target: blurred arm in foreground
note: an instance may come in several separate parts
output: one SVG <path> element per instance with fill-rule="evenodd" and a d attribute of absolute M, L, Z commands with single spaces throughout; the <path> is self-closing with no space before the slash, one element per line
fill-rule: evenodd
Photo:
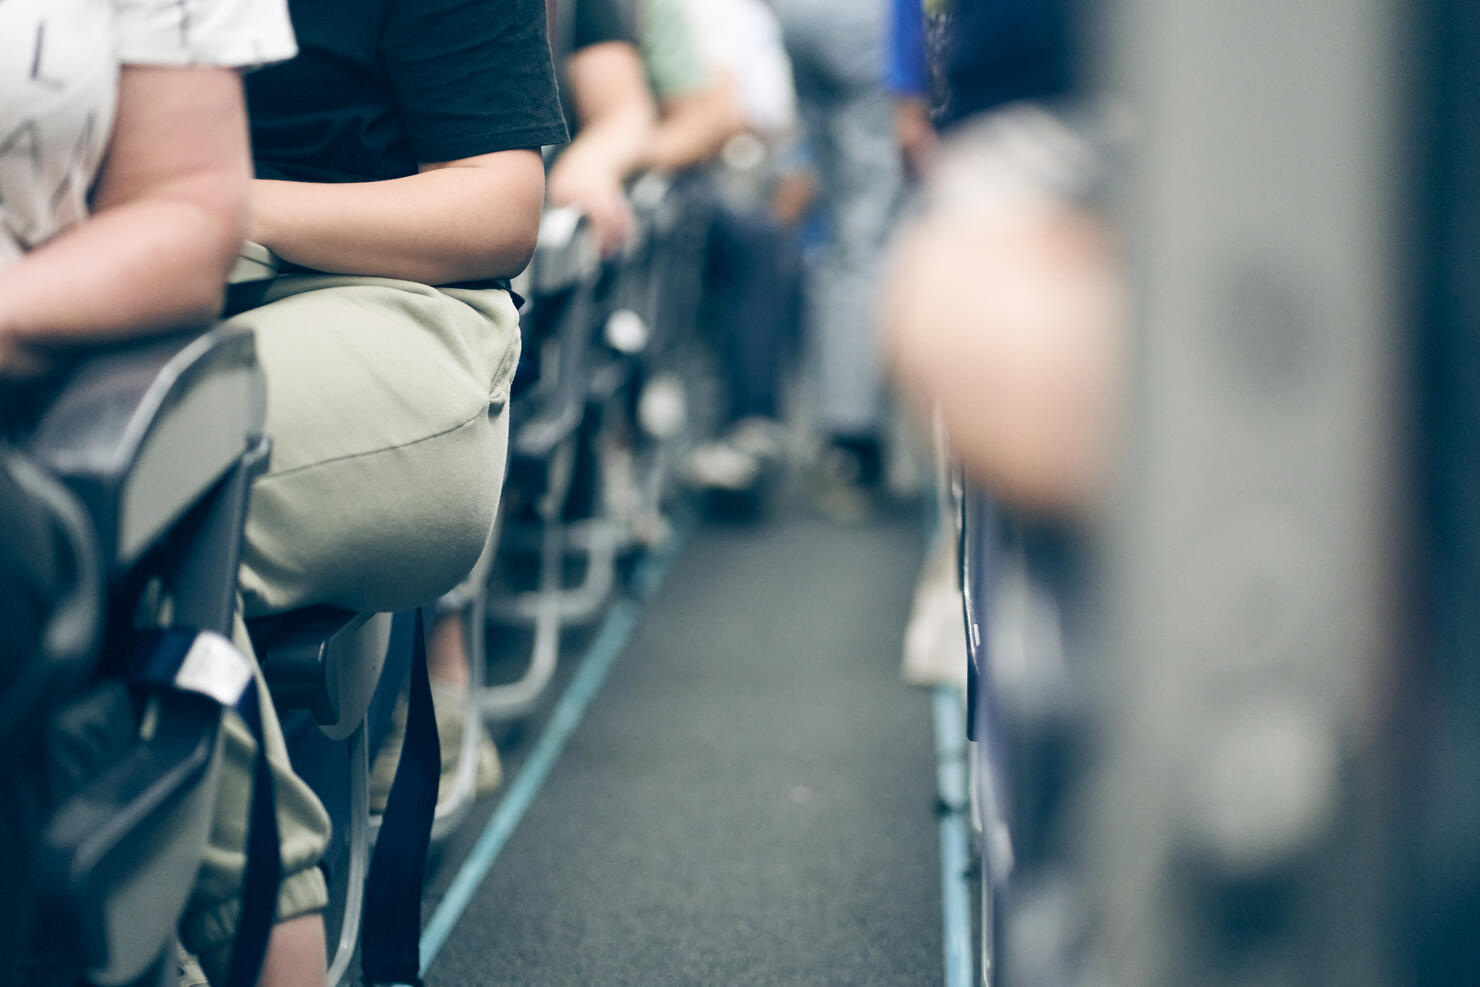
<path fill-rule="evenodd" d="M 1004 503 L 1037 513 L 1079 513 L 1091 508 L 1105 484 L 1110 463 L 1125 304 L 1113 237 L 1106 221 L 1087 201 L 1101 169 L 1090 142 L 1048 111 L 1020 103 L 962 128 L 944 147 L 921 211 L 898 239 L 883 306 L 886 351 L 902 389 L 917 402 L 939 409 L 961 463 Z"/>

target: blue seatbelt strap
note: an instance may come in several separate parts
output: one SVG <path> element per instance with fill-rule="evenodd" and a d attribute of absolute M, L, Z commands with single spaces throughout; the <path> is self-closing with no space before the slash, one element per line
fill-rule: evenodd
<path fill-rule="evenodd" d="M 256 741 L 240 914 L 228 974 L 228 987 L 252 987 L 256 984 L 275 917 L 281 866 L 274 788 L 266 748 L 258 691 L 248 662 L 227 639 L 213 633 L 174 628 L 143 634 L 129 671 L 129 678 L 142 685 L 198 693 L 238 711 Z"/>
<path fill-rule="evenodd" d="M 413 615 L 412 658 L 404 742 L 373 853 L 366 886 L 361 943 L 361 969 L 365 985 L 402 984 L 421 987 L 419 953 L 422 888 L 440 777 L 441 753 L 428 675 L 423 611 L 418 608 Z"/>

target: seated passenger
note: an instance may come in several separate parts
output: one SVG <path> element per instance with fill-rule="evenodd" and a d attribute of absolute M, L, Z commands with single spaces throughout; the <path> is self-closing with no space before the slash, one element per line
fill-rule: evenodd
<path fill-rule="evenodd" d="M 682 171 L 716 159 L 730 139 L 746 130 L 746 122 L 734 79 L 708 63 L 692 22 L 692 13 L 685 0 L 640 0 L 638 30 L 645 68 L 661 112 L 657 131 L 647 148 L 643 166 L 666 171 Z"/>
<path fill-rule="evenodd" d="M 12 0 L 0 6 L 0 373 L 9 381 L 39 372 L 75 346 L 206 323 L 219 312 L 225 276 L 247 227 L 248 159 L 238 67 L 290 57 L 295 49 L 283 0 L 202 0 L 198 14 L 185 25 L 179 4 L 164 0 L 89 2 L 82 0 Z"/>
<path fill-rule="evenodd" d="M 556 157 L 548 176 L 548 194 L 552 205 L 577 207 L 586 215 L 603 253 L 608 255 L 630 239 L 635 221 L 622 184 L 643 166 L 657 113 L 647 85 L 641 55 L 617 0 L 581 0 L 560 5 L 556 36 L 570 45 L 562 66 L 568 105 L 567 116 L 576 127 L 570 144 Z"/>
<path fill-rule="evenodd" d="M 45 391 L 44 380 L 91 344 L 204 325 L 220 311 L 225 277 L 247 229 L 250 171 L 239 69 L 292 56 L 295 46 L 284 0 L 198 0 L 187 13 L 173 0 L 10 0 L 0 4 L 0 442 L 27 423 Z M 44 533 L 10 494 L 0 514 L 8 533 L 0 552 L 0 589 L 7 657 L 26 655 L 27 621 L 44 620 L 54 574 L 46 562 Z M 28 930 L 6 923 L 6 962 L 16 960 Z M 10 766 L 37 772 L 37 761 L 10 749 Z M 22 894 L 12 877 L 25 860 L 6 864 L 6 894 Z M 6 785 L 5 813 L 20 811 Z M 15 605 L 23 607 L 24 619 L 11 619 Z"/>
<path fill-rule="evenodd" d="M 760 0 L 685 0 L 683 6 L 708 73 L 722 80 L 738 109 L 741 131 L 726 145 L 724 174 L 708 237 L 707 275 L 713 319 L 727 368 L 728 412 L 724 435 L 693 450 L 684 470 L 691 485 L 711 495 L 709 505 L 722 510 L 754 511 L 762 476 L 782 458 L 781 429 L 778 422 L 781 356 L 800 319 L 801 241 L 794 224 L 778 220 L 770 205 L 778 180 L 775 150 L 795 139 L 796 101 L 791 69 L 774 13 Z"/>
<path fill-rule="evenodd" d="M 267 428 L 274 442 L 271 469 L 253 487 L 240 585 L 247 617 L 323 603 L 354 610 L 395 610 L 426 602 L 451 589 L 472 567 L 491 529 L 504 470 L 508 390 L 520 352 L 517 314 L 505 281 L 524 267 L 534 247 L 544 194 L 541 148 L 566 136 L 557 100 L 541 0 L 471 3 L 461 0 L 293 0 L 292 16 L 302 53 L 295 61 L 255 75 L 248 90 L 255 162 L 250 238 L 271 248 L 287 266 L 261 305 L 230 320 L 253 329 L 268 382 Z M 279 779 L 285 857 L 279 916 L 280 963 L 270 954 L 262 983 L 322 984 L 326 962 L 320 911 L 327 896 L 316 865 L 327 838 L 327 822 L 317 801 L 286 770 Z M 223 981 L 242 863 L 239 806 L 221 815 L 184 937 L 215 984 Z M 228 789 L 247 792 L 249 759 L 242 744 L 229 749 L 223 768 Z"/>

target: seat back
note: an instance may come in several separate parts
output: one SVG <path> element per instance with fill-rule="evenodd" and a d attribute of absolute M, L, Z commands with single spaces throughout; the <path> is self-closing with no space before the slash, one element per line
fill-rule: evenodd
<path fill-rule="evenodd" d="M 600 272 L 597 247 L 579 211 L 569 208 L 549 209 L 542 220 L 538 245 L 529 269 L 529 289 L 532 294 L 529 342 L 539 370 L 538 379 L 523 389 L 513 409 L 510 447 L 517 472 L 520 461 L 544 465 L 581 424 L 586 404 L 587 370 L 596 316 L 592 299 Z"/>
<path fill-rule="evenodd" d="M 101 985 L 127 984 L 141 976 L 171 942 L 194 880 L 213 815 L 217 766 L 216 741 L 221 719 L 220 706 L 203 697 L 177 693 L 158 697 L 152 716 L 153 731 L 89 784 L 57 807 L 43 833 L 40 870 L 46 928 L 64 930 L 67 945 L 91 982 Z"/>
<path fill-rule="evenodd" d="M 14 484 L 13 489 L 27 503 L 11 505 L 21 523 L 48 527 L 59 550 L 55 564 L 60 567 L 61 595 L 47 613 L 39 616 L 38 654 L 11 654 L 0 698 L 0 750 L 14 750 L 24 736 L 31 735 L 43 715 L 60 698 L 75 692 L 92 673 L 103 618 L 102 579 L 92 530 L 84 510 L 67 489 L 22 456 L 0 456 L 0 470 Z"/>
<path fill-rule="evenodd" d="M 104 352 L 80 366 L 44 415 L 26 447 L 34 461 L 65 482 L 85 505 L 92 519 L 107 573 L 116 577 L 134 564 L 262 439 L 266 404 L 265 383 L 256 361 L 254 339 L 248 330 L 219 328 L 201 335 L 168 337 L 137 346 Z"/>
<path fill-rule="evenodd" d="M 101 668 L 102 682 L 117 679 L 140 640 L 136 622 L 229 633 L 250 478 L 266 464 L 265 389 L 250 332 L 218 329 L 100 350 L 72 372 L 29 436 L 24 450 L 40 472 L 60 482 L 78 505 L 91 536 L 92 606 L 104 600 L 111 616 L 100 648 L 78 652 L 81 631 L 57 625 L 46 640 L 46 662 L 84 661 L 83 682 Z M 140 688 L 141 699 L 104 712 L 103 721 L 115 739 L 55 794 L 41 837 L 37 861 L 45 943 L 97 984 L 122 984 L 138 978 L 168 949 L 193 883 L 212 818 L 221 708 L 214 700 L 162 686 Z M 49 713 L 52 757 L 78 738 L 75 715 L 98 691 L 79 688 Z"/>

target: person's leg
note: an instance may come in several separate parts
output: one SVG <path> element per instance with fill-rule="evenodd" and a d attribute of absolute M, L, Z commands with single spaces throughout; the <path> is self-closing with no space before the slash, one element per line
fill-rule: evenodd
<path fill-rule="evenodd" d="M 302 971 L 315 970 L 327 970 L 328 963 L 323 920 L 320 913 L 312 913 L 281 922 L 272 930 L 257 987 L 307 987 Z"/>
<path fill-rule="evenodd" d="M 883 377 L 877 343 L 875 302 L 884 251 L 901 190 L 901 173 L 890 127 L 888 104 L 881 91 L 861 90 L 836 103 L 826 125 L 830 129 L 822 180 L 830 206 L 831 240 L 821 259 L 811 295 L 810 322 L 815 341 L 820 425 L 824 431 L 837 436 L 876 436 L 882 422 Z"/>
<path fill-rule="evenodd" d="M 263 962 L 278 970 L 288 962 L 288 956 L 305 956 L 305 929 L 318 929 L 317 965 L 296 967 L 297 979 L 276 981 L 301 985 L 320 983 L 327 968 L 320 913 L 328 901 L 327 885 L 317 865 L 330 838 L 330 820 L 315 794 L 292 772 L 279 721 L 257 664 L 243 621 L 238 615 L 233 639 L 238 650 L 252 663 L 269 761 L 273 771 L 282 868 L 277 907 L 277 924 Z M 246 864 L 245 852 L 256 742 L 241 717 L 229 711 L 223 722 L 216 812 L 192 897 L 180 927 L 181 943 L 198 957 L 212 984 L 225 984 L 240 913 L 241 884 Z"/>
<path fill-rule="evenodd" d="M 506 291 L 443 291 L 389 279 L 299 278 L 279 290 L 290 294 L 232 320 L 256 329 L 258 353 L 268 379 L 268 425 L 274 444 L 270 471 L 253 486 L 241 580 L 249 616 L 323 602 L 353 610 L 393 611 L 429 602 L 455 586 L 474 565 L 492 526 L 504 469 L 508 422 L 504 409 L 519 350 L 517 313 Z"/>
<path fill-rule="evenodd" d="M 470 666 L 465 644 L 466 616 L 460 612 L 438 614 L 428 633 L 428 670 L 431 678 L 453 689 L 466 690 L 470 685 Z"/>
<path fill-rule="evenodd" d="M 782 265 L 783 233 L 764 213 L 745 213 L 723 206 L 716 210 L 709 243 L 710 275 L 718 296 L 715 308 L 721 345 L 729 371 L 726 378 L 730 391 L 729 422 L 754 416 L 776 418 L 777 386 L 784 322 L 782 309 L 785 299 Z"/>
<path fill-rule="evenodd" d="M 492 524 L 503 467 L 508 422 L 503 412 L 519 349 L 517 315 L 506 291 L 445 291 L 385 279 L 284 278 L 267 304 L 231 320 L 255 330 L 258 356 L 268 378 L 268 430 L 273 439 L 272 469 L 253 486 L 241 580 L 247 615 L 327 603 L 355 610 L 394 610 L 429 601 L 452 587 L 474 563 Z M 316 799 L 291 771 L 271 703 L 261 685 L 269 755 L 275 768 L 285 874 L 265 971 L 281 984 L 321 983 L 325 963 L 322 928 L 315 915 L 328 899 L 317 863 L 327 839 L 328 821 Z M 219 983 L 237 922 L 253 741 L 234 713 L 223 732 L 222 797 L 192 907 L 181 929 L 182 939 Z M 250 655 L 250 642 L 240 626 L 237 645 Z"/>
<path fill-rule="evenodd" d="M 901 168 L 892 133 L 887 99 L 873 87 L 861 87 L 828 103 L 827 112 L 808 115 L 822 138 L 815 142 L 820 189 L 829 218 L 829 239 L 811 271 L 806 296 L 809 369 L 814 380 L 815 420 L 824 442 L 813 477 L 813 500 L 826 514 L 846 521 L 868 517 L 874 502 L 872 490 L 882 476 L 884 405 L 883 375 L 876 330 L 876 301 L 884 251 L 901 189 Z"/>
<path fill-rule="evenodd" d="M 474 792 L 478 796 L 492 794 L 502 783 L 502 766 L 497 748 L 479 714 L 467 715 L 467 692 L 470 687 L 471 658 L 468 645 L 468 633 L 483 633 L 482 627 L 468 627 L 469 615 L 466 607 L 437 615 L 428 632 L 428 666 L 439 731 L 444 731 L 443 741 L 442 784 L 448 787 L 457 769 L 464 729 L 478 730 Z"/>

